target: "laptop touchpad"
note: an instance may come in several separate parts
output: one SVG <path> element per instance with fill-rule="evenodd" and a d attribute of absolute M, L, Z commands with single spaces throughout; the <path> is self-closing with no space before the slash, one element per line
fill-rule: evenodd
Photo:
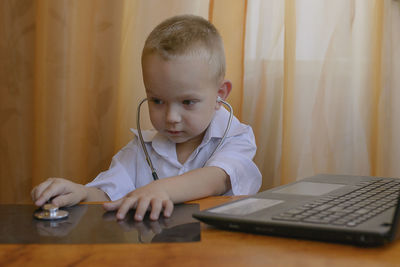
<path fill-rule="evenodd" d="M 301 195 L 305 195 L 318 196 L 323 195 L 340 188 L 346 185 L 336 184 L 323 183 L 307 182 L 298 182 L 280 189 L 273 191 L 275 193 L 292 194 Z"/>

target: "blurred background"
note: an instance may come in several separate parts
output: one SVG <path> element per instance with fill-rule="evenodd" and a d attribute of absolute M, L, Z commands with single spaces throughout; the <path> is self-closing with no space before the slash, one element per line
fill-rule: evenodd
<path fill-rule="evenodd" d="M 263 175 L 262 190 L 319 173 L 366 175 L 400 177 L 400 1 L 395 0 L 120 0 L 0 0 L 0 203 L 16 203 L 29 202 L 31 188 L 49 177 L 63 177 L 79 183 L 88 183 L 100 172 L 107 169 L 114 154 L 134 137 L 128 129 L 136 127 L 135 115 L 138 101 L 145 96 L 140 64 L 141 49 L 148 34 L 159 22 L 173 15 L 188 13 L 202 16 L 210 20 L 219 29 L 224 41 L 227 59 L 227 78 L 233 82 L 233 90 L 228 100 L 232 105 L 238 118 L 253 127 L 258 147 L 255 161 Z M 143 111 L 143 128 L 150 128 L 151 124 Z"/>

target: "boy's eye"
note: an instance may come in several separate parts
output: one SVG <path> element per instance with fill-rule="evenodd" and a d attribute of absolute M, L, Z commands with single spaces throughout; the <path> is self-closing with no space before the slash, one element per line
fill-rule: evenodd
<path fill-rule="evenodd" d="M 163 104 L 163 101 L 159 99 L 155 98 L 152 98 L 151 101 L 156 104 Z"/>
<path fill-rule="evenodd" d="M 196 101 L 194 100 L 185 100 L 181 102 L 185 105 L 192 105 L 196 103 Z"/>

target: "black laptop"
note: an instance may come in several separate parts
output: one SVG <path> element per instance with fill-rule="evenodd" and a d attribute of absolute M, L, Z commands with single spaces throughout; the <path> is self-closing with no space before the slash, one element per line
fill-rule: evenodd
<path fill-rule="evenodd" d="M 194 213 L 193 217 L 201 221 L 214 226 L 238 231 L 324 241 L 347 243 L 364 246 L 379 246 L 390 242 L 399 237 L 400 191 L 400 179 L 394 178 L 363 176 L 335 175 L 321 174 L 292 183 L 265 191 L 252 196 Z"/>

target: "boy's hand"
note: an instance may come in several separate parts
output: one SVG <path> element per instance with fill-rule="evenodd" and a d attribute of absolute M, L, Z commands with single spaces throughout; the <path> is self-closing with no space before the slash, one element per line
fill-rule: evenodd
<path fill-rule="evenodd" d="M 44 182 L 35 187 L 31 192 L 32 199 L 36 206 L 41 206 L 51 199 L 51 202 L 55 205 L 59 207 L 67 206 L 71 206 L 76 204 L 83 200 L 87 197 L 87 192 L 84 186 L 80 184 L 75 183 L 65 179 L 59 178 L 49 178 Z"/>
<path fill-rule="evenodd" d="M 174 206 L 168 194 L 157 181 L 155 181 L 143 187 L 137 189 L 128 194 L 124 197 L 116 201 L 107 203 L 104 204 L 104 208 L 109 211 L 118 209 L 117 215 L 117 219 L 123 219 L 128 211 L 132 208 L 136 208 L 136 211 L 134 219 L 138 221 L 142 221 L 146 212 L 149 207 L 151 207 L 150 220 L 158 220 L 160 214 L 163 210 L 163 215 L 166 217 L 170 217 L 172 213 Z"/>

